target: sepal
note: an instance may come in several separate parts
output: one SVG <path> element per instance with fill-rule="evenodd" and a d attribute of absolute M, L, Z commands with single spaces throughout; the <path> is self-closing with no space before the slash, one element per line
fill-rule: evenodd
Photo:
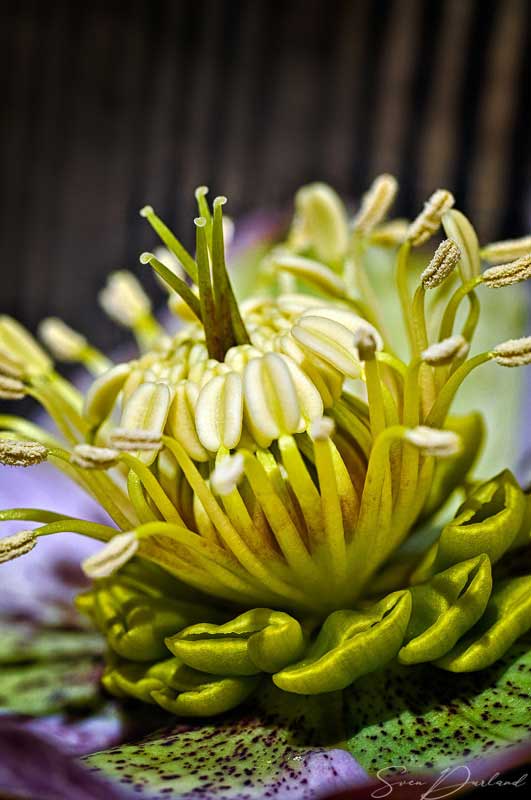
<path fill-rule="evenodd" d="M 274 673 L 300 658 L 304 651 L 305 641 L 302 629 L 298 621 L 288 614 L 265 608 L 255 608 L 222 625 L 200 624 L 187 628 L 166 640 L 167 647 L 187 665 L 201 671 L 219 675 L 235 675 L 239 676 L 252 675 L 262 672 Z"/>
<path fill-rule="evenodd" d="M 181 716 L 203 717 L 222 713 L 231 709 L 243 702 L 255 689 L 259 681 L 257 677 L 233 677 L 209 675 L 189 668 L 179 658 L 175 657 L 149 665 L 126 663 L 109 664 L 103 677 L 103 682 L 108 691 L 118 696 L 131 696 L 144 702 L 155 703 L 171 713 Z"/>
<path fill-rule="evenodd" d="M 219 619 L 219 614 L 213 609 L 197 604 L 173 600 L 167 597 L 149 596 L 119 580 L 97 583 L 95 589 L 77 598 L 78 609 L 91 617 L 113 651 L 123 658 L 138 662 L 144 662 L 167 657 L 169 653 L 165 643 L 166 638 L 194 622 L 204 619 Z"/>
<path fill-rule="evenodd" d="M 453 672 L 467 672 L 484 669 L 502 657 L 512 644 L 531 628 L 531 575 L 506 580 L 496 585 L 491 598 L 481 619 L 465 638 L 449 653 L 438 661 L 436 665 Z"/>
<path fill-rule="evenodd" d="M 411 612 L 411 593 L 406 590 L 392 593 L 378 603 L 359 611 L 343 610 L 334 612 L 326 619 L 315 641 L 302 661 L 294 664 L 273 676 L 274 684 L 285 691 L 301 694 L 319 694 L 344 689 L 359 677 L 380 668 L 395 657 L 404 639 Z"/>
<path fill-rule="evenodd" d="M 413 664 L 437 659 L 449 651 L 458 641 L 479 619 L 487 606 L 492 587 L 492 581 L 490 561 L 486 555 L 482 555 L 458 564 L 436 575 L 428 582 L 411 588 L 412 604 L 412 611 L 406 635 L 406 643 L 399 652 L 398 659 L 402 664 Z"/>

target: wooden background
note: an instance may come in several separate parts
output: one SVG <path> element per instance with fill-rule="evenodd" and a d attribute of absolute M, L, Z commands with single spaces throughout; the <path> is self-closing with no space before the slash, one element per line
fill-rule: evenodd
<path fill-rule="evenodd" d="M 59 314 L 107 348 L 121 337 L 96 308 L 95 297 L 109 269 L 127 266 L 140 273 L 136 255 L 154 242 L 137 211 L 149 201 L 189 242 L 192 232 L 193 188 L 201 182 L 230 197 L 229 213 L 236 216 L 260 207 L 287 207 L 298 184 L 324 178 L 352 198 L 381 170 L 395 171 L 401 181 L 400 211 L 413 215 L 431 190 L 446 184 L 478 224 L 484 237 L 522 234 L 530 229 L 530 66 L 531 1 L 522 0 L 149 0 L 72 2 L 21 0 L 3 5 L 0 45 L 3 89 L 0 204 L 1 278 L 0 310 L 17 316 L 33 328 L 45 314 Z"/>

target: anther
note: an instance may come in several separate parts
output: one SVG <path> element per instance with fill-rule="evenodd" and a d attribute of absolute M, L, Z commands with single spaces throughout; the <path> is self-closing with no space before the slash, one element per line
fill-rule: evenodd
<path fill-rule="evenodd" d="M 93 446 L 86 444 L 76 445 L 73 451 L 70 458 L 71 463 L 83 469 L 107 469 L 115 466 L 119 457 L 119 452 L 113 449 Z"/>
<path fill-rule="evenodd" d="M 496 346 L 491 355 L 497 363 L 503 366 L 512 367 L 523 366 L 531 363 L 531 336 L 509 340 Z"/>
<path fill-rule="evenodd" d="M 455 456 L 461 451 L 461 439 L 457 434 L 451 431 L 441 430 L 424 426 L 419 426 L 407 431 L 404 435 L 405 440 L 414 446 L 427 456 L 434 456 L 442 458 Z"/>
<path fill-rule="evenodd" d="M 29 467 L 41 463 L 47 459 L 48 452 L 46 447 L 37 442 L 29 441 L 4 439 L 0 439 L 0 463 L 11 466 Z"/>
<path fill-rule="evenodd" d="M 453 240 L 449 239 L 445 239 L 438 247 L 433 256 L 429 264 L 422 274 L 420 279 L 422 284 L 425 289 L 430 289 L 435 288 L 445 281 L 457 265 L 461 257 L 461 252 Z"/>
<path fill-rule="evenodd" d="M 0 539 L 0 563 L 4 563 L 26 554 L 30 552 L 36 545 L 36 537 L 34 531 L 29 530 L 18 532 L 11 536 Z"/>
<path fill-rule="evenodd" d="M 454 205 L 454 197 L 449 191 L 440 189 L 433 193 L 426 202 L 422 211 L 412 223 L 410 224 L 407 237 L 413 246 L 418 246 L 426 242 L 439 229 L 443 214 Z"/>
<path fill-rule="evenodd" d="M 138 549 L 138 539 L 134 531 L 116 534 L 105 546 L 102 550 L 86 559 L 82 563 L 82 569 L 88 577 L 95 579 L 108 577 L 132 558 L 136 553 Z"/>
<path fill-rule="evenodd" d="M 225 496 L 231 493 L 236 487 L 241 480 L 244 474 L 244 456 L 240 453 L 236 453 L 235 455 L 224 458 L 215 468 L 210 478 L 210 484 L 213 492 L 221 496 Z"/>
<path fill-rule="evenodd" d="M 432 366 L 439 366 L 449 364 L 456 358 L 461 358 L 467 354 L 469 349 L 469 344 L 465 338 L 461 335 L 455 335 L 433 344 L 421 353 L 421 357 L 424 362 Z"/>
<path fill-rule="evenodd" d="M 392 175 L 386 174 L 382 174 L 376 178 L 367 192 L 363 195 L 360 208 L 353 222 L 354 229 L 359 231 L 364 234 L 369 234 L 373 229 L 377 225 L 383 220 L 394 200 L 398 189 L 398 184 L 396 180 Z"/>
<path fill-rule="evenodd" d="M 498 288 L 527 280 L 531 277 L 531 252 L 514 261 L 496 266 L 491 267 L 484 271 L 482 275 L 482 282 L 487 286 L 493 288 Z"/>

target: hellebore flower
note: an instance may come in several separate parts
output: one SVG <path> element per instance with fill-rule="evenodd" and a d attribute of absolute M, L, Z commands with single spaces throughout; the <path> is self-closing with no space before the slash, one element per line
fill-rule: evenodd
<path fill-rule="evenodd" d="M 16 416 L 0 416 L 0 463 L 28 467 L 48 461 L 93 497 L 115 525 L 35 508 L 13 508 L 0 512 L 0 519 L 40 523 L 0 540 L 0 562 L 38 550 L 40 538 L 63 532 L 79 533 L 104 544 L 82 562 L 91 587 L 77 596 L 77 607 L 101 633 L 107 645 L 102 683 L 109 694 L 154 705 L 175 716 L 208 719 L 179 725 L 170 734 L 188 751 L 176 758 L 174 790 L 185 796 L 196 789 L 227 797 L 262 796 L 268 748 L 285 746 L 292 725 L 320 731 L 321 744 L 346 747 L 369 772 L 405 759 L 408 769 L 430 769 L 526 740 L 531 656 L 531 501 L 508 468 L 483 481 L 473 471 L 485 432 L 480 413 L 451 416 L 453 399 L 471 373 L 488 362 L 510 368 L 531 363 L 531 337 L 491 343 L 487 350 L 469 355 L 480 314 L 478 290 L 500 290 L 531 277 L 529 239 L 491 244 L 481 251 L 473 228 L 446 190 L 437 190 L 414 221 L 384 221 L 397 191 L 396 181 L 386 174 L 376 179 L 353 220 L 334 191 L 321 183 L 302 188 L 296 198 L 296 214 L 285 241 L 269 249 L 254 278 L 255 293 L 238 303 L 226 268 L 222 196 L 209 207 L 205 186 L 197 190 L 196 255 L 190 254 L 149 206 L 141 210 L 167 249 L 141 255 L 169 289 L 169 307 L 183 322 L 172 335 L 153 318 L 148 298 L 130 272 L 114 272 L 99 299 L 106 312 L 135 335 L 141 355 L 115 365 L 57 318 L 43 322 L 40 336 L 56 359 L 82 363 L 95 378 L 84 396 L 55 371 L 50 355 L 12 318 L 0 317 L 0 397 L 35 397 L 55 423 L 58 435 Z M 397 250 L 394 280 L 402 330 L 382 310 L 370 276 L 370 252 L 376 247 Z M 158 764 L 167 741 L 155 739 L 88 758 L 90 764 L 113 775 L 151 757 Z M 283 761 L 303 760 L 283 788 L 328 757 L 344 763 L 341 750 L 302 752 L 293 747 Z M 216 756 L 232 760 L 239 746 L 249 766 L 232 769 L 233 790 L 215 772 Z M 416 277 L 414 249 L 429 241 L 443 227 L 446 235 Z M 360 780 L 353 761 L 348 761 L 337 787 Z M 148 788 L 161 792 L 165 770 L 159 764 Z M 319 764 L 316 792 L 331 788 Z M 264 744 L 264 731 L 274 720 L 278 738 Z M 440 710 L 452 706 L 456 722 Z M 481 257 L 494 264 L 481 272 Z M 248 709 L 260 707 L 259 722 Z"/>

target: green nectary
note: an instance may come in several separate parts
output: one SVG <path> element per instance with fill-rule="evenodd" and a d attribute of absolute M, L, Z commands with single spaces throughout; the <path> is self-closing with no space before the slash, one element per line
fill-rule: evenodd
<path fill-rule="evenodd" d="M 449 672 L 468 672 L 492 666 L 531 626 L 531 576 L 514 569 L 515 558 L 531 545 L 531 500 L 507 469 L 486 482 L 471 474 L 484 436 L 481 415 L 449 416 L 454 396 L 472 370 L 491 360 L 507 367 L 531 362 L 531 338 L 513 340 L 468 357 L 479 316 L 478 286 L 496 289 L 528 278 L 530 256 L 511 243 L 516 261 L 479 272 L 481 255 L 474 230 L 445 190 L 436 192 L 413 223 L 383 222 L 397 187 L 391 176 L 378 178 L 352 221 L 337 195 L 322 183 L 306 187 L 296 196 L 296 216 L 285 241 L 272 247 L 255 278 L 256 294 L 237 303 L 225 265 L 223 197 L 209 207 L 204 186 L 197 191 L 196 256 L 189 254 L 149 206 L 142 211 L 168 250 L 141 256 L 169 286 L 171 309 L 183 318 L 183 326 L 171 337 L 152 317 L 148 299 L 130 273 L 115 273 L 100 298 L 106 311 L 134 332 L 142 353 L 132 361 L 114 365 L 57 319 L 42 324 L 42 336 L 56 357 L 84 364 L 96 377 L 85 398 L 56 372 L 46 351 L 12 319 L 0 318 L 0 394 L 14 399 L 28 394 L 40 402 L 58 426 L 61 439 L 18 417 L 1 417 L 0 461 L 24 467 L 48 459 L 94 496 L 114 520 L 116 528 L 35 509 L 9 509 L 0 518 L 41 522 L 39 528 L 0 540 L 0 561 L 31 551 L 40 536 L 69 530 L 101 540 L 106 546 L 83 564 L 94 584 L 77 602 L 104 636 L 109 649 L 103 683 L 112 694 L 132 696 L 184 716 L 211 716 L 240 704 L 265 681 L 290 694 L 311 695 L 339 691 L 397 662 L 403 670 L 427 662 Z M 409 352 L 402 356 L 395 329 L 388 329 L 366 273 L 372 247 L 396 248 L 396 305 L 401 311 Z M 449 237 L 438 246 L 412 294 L 411 250 L 435 234 L 442 223 Z M 462 502 L 452 520 L 438 513 L 458 495 Z M 503 245 L 488 245 L 487 253 L 498 252 Z"/>

